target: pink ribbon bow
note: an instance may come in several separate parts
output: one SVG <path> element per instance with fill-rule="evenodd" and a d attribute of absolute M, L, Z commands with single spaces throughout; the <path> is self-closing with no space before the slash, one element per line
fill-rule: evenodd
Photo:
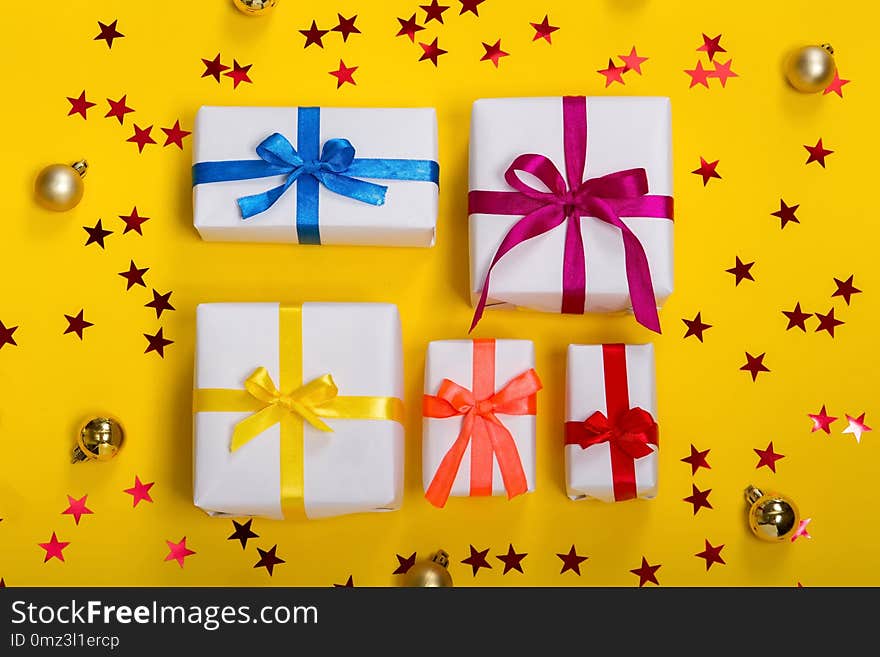
<path fill-rule="evenodd" d="M 584 181 L 587 138 L 586 97 L 563 97 L 564 144 L 566 179 L 550 159 L 541 154 L 524 154 L 516 157 L 505 173 L 505 180 L 515 191 L 490 191 L 476 190 L 469 192 L 469 214 L 525 215 L 508 232 L 495 254 L 486 274 L 470 330 L 475 328 L 482 316 L 487 300 L 492 269 L 503 256 L 519 244 L 545 233 L 566 221 L 566 233 L 563 266 L 563 291 L 561 312 L 569 314 L 583 314 L 585 310 L 586 284 L 584 244 L 580 228 L 580 217 L 595 217 L 619 229 L 623 239 L 627 280 L 633 311 L 638 322 L 659 334 L 660 326 L 648 261 L 643 247 L 638 239 L 620 217 L 625 216 L 673 219 L 673 200 L 670 196 L 648 195 L 647 174 L 643 168 L 623 170 Z M 519 177 L 520 170 L 540 179 L 549 191 L 544 191 L 531 186 Z"/>

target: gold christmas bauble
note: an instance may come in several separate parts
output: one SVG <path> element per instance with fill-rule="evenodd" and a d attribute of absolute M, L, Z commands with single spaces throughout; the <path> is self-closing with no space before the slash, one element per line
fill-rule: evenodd
<path fill-rule="evenodd" d="M 448 570 L 449 558 L 448 553 L 441 549 L 436 552 L 429 560 L 420 562 L 411 567 L 404 577 L 403 587 L 453 587 L 452 577 Z"/>
<path fill-rule="evenodd" d="M 253 16 L 258 16 L 265 15 L 275 7 L 277 3 L 277 0 L 233 0 L 233 4 L 243 13 Z"/>
<path fill-rule="evenodd" d="M 50 165 L 41 170 L 36 179 L 34 188 L 36 201 L 43 207 L 53 211 L 65 211 L 71 209 L 77 205 L 83 196 L 84 186 L 82 179 L 86 172 L 88 165 L 86 161 L 82 160 L 71 165 L 61 164 Z"/>
<path fill-rule="evenodd" d="M 800 48 L 791 53 L 785 64 L 785 74 L 788 81 L 796 90 L 805 93 L 816 93 L 825 89 L 833 81 L 836 68 L 833 56 L 834 50 L 828 43 L 820 46 L 813 45 Z"/>
<path fill-rule="evenodd" d="M 118 420 L 112 417 L 104 415 L 103 416 L 93 417 L 83 424 L 77 436 L 77 443 L 73 451 L 72 458 L 73 463 L 89 460 L 107 461 L 115 457 L 123 445 L 125 437 L 124 429 Z"/>
<path fill-rule="evenodd" d="M 771 542 L 780 542 L 789 540 L 799 524 L 799 513 L 794 501 L 787 497 L 778 493 L 764 492 L 753 486 L 749 486 L 745 491 L 745 498 L 749 506 L 748 515 L 749 526 L 753 533 L 760 539 Z"/>

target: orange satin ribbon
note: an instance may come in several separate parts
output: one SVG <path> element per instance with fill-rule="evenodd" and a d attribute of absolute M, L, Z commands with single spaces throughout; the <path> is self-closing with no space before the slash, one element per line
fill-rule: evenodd
<path fill-rule="evenodd" d="M 470 443 L 470 496 L 492 495 L 493 456 L 497 459 L 508 499 L 527 491 L 527 481 L 513 436 L 496 414 L 519 415 L 534 415 L 536 411 L 536 393 L 543 387 L 534 369 L 530 369 L 515 377 L 495 393 L 495 340 L 473 340 L 473 392 L 448 379 L 443 380 L 436 396 L 425 395 L 423 399 L 423 413 L 425 417 L 440 418 L 462 416 L 462 425 L 457 438 L 442 460 L 426 492 L 426 498 L 434 505 L 442 508 L 446 504 L 466 449 Z"/>

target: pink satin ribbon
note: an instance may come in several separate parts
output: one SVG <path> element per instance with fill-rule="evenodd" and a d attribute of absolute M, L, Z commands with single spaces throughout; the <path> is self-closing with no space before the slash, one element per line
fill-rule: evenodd
<path fill-rule="evenodd" d="M 581 216 L 595 217 L 619 229 L 623 239 L 627 281 L 634 314 L 639 323 L 659 333 L 660 327 L 648 261 L 643 247 L 638 239 L 622 220 L 621 216 L 661 218 L 671 220 L 673 216 L 673 198 L 668 196 L 649 195 L 645 168 L 623 170 L 584 181 L 587 141 L 587 112 L 586 97 L 566 97 L 562 98 L 566 179 L 546 155 L 524 154 L 516 157 L 505 173 L 505 180 L 515 191 L 469 191 L 469 214 L 525 215 L 508 231 L 488 267 L 470 330 L 474 329 L 482 317 L 488 295 L 491 271 L 501 258 L 519 244 L 545 233 L 566 221 L 566 232 L 563 262 L 563 289 L 561 313 L 583 314 L 585 310 L 586 284 L 585 254 L 580 225 Z M 536 189 L 518 177 L 521 170 L 539 179 L 550 191 Z"/>

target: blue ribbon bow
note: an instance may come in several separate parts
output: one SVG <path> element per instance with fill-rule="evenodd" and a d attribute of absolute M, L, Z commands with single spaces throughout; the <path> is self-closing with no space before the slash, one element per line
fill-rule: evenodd
<path fill-rule="evenodd" d="M 234 160 L 196 163 L 193 167 L 193 185 L 251 179 L 284 175 L 286 179 L 283 184 L 261 193 L 237 198 L 243 221 L 268 210 L 294 183 L 298 183 L 296 214 L 296 226 L 299 244 L 320 244 L 318 217 L 319 184 L 337 194 L 379 207 L 384 203 L 387 187 L 362 180 L 357 177 L 392 180 L 403 180 L 439 183 L 439 165 L 436 161 L 381 158 L 355 158 L 355 149 L 347 139 L 334 138 L 326 141 L 319 155 L 320 125 L 320 109 L 312 107 L 298 108 L 298 151 L 282 134 L 274 133 L 260 143 L 256 149 L 259 160 Z"/>

